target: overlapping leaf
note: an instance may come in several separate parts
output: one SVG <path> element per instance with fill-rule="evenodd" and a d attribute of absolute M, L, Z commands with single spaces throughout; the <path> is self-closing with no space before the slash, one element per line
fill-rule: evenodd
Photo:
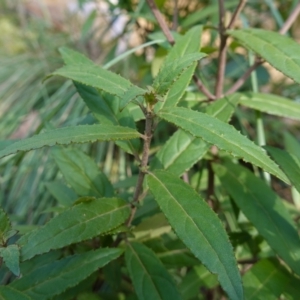
<path fill-rule="evenodd" d="M 257 110 L 263 112 L 270 114 L 289 118 L 293 119 L 300 120 L 300 104 L 291 100 L 276 95 L 259 93 L 245 93 L 241 95 L 239 103 L 243 105 Z"/>
<path fill-rule="evenodd" d="M 29 259 L 35 255 L 44 253 L 52 249 L 56 249 L 100 235 L 113 229 L 122 224 L 129 216 L 130 210 L 127 204 L 124 200 L 116 198 L 104 198 L 100 199 L 88 198 L 86 200 L 66 210 L 59 215 L 53 218 L 45 225 L 39 229 L 22 237 L 19 241 L 21 248 L 22 259 L 25 260 Z"/>
<path fill-rule="evenodd" d="M 111 261 L 117 258 L 122 254 L 122 250 L 118 249 L 114 249 L 100 249 L 72 256 L 56 261 L 50 263 L 32 271 L 23 276 L 22 278 L 13 282 L 10 286 L 35 300 L 42 300 L 51 299 L 55 296 L 63 292 L 68 288 L 76 285 L 98 269 L 102 267 Z"/>
<path fill-rule="evenodd" d="M 199 260 L 213 273 L 218 274 L 218 278 L 221 285 L 231 299 L 243 299 L 243 293 L 239 271 L 234 257 L 234 253 L 225 230 L 221 222 L 205 201 L 194 191 L 194 189 L 171 173 L 160 170 L 146 176 L 150 190 L 178 236 Z"/>
<path fill-rule="evenodd" d="M 32 298 L 31 298 L 24 293 L 21 292 L 16 289 L 15 289 L 10 286 L 0 286 L 0 300 L 32 300 Z"/>
<path fill-rule="evenodd" d="M 272 248 L 299 276 L 300 274 L 300 240 L 297 232 L 294 226 L 293 221 L 282 201 L 266 184 L 247 169 L 228 161 L 218 165 L 214 165 L 214 169 L 220 180 L 223 186 L 231 196 L 237 205 L 245 215 L 249 219 Z"/>
<path fill-rule="evenodd" d="M 231 30 L 227 31 L 228 34 L 237 39 L 247 48 L 250 49 L 258 54 L 273 66 L 280 71 L 300 84 L 300 63 L 299 44 L 295 41 L 289 37 L 285 36 L 273 31 L 252 28 L 252 29 Z"/>
<path fill-rule="evenodd" d="M 0 256 L 3 260 L 8 269 L 16 276 L 19 276 L 20 274 L 19 259 L 20 255 L 20 251 L 18 246 L 14 244 L 10 245 L 6 246 L 8 247 L 0 247 Z"/>
<path fill-rule="evenodd" d="M 166 300 L 173 299 L 181 299 L 175 283 L 170 275 L 156 256 L 155 253 L 145 246 L 137 243 L 128 243 L 125 254 L 126 263 L 129 273 L 134 285 L 136 293 L 139 299 L 139 300 L 156 299 Z"/>
<path fill-rule="evenodd" d="M 193 135 L 202 139 L 207 142 L 215 145 L 219 148 L 228 152 L 232 155 L 242 158 L 246 161 L 258 166 L 270 173 L 287 182 L 289 181 L 283 172 L 279 168 L 266 154 L 264 150 L 242 135 L 231 126 L 212 117 L 206 114 L 190 110 L 182 107 L 170 108 L 167 110 L 161 110 L 158 114 L 160 117 L 174 124 L 187 131 Z"/>
<path fill-rule="evenodd" d="M 140 135 L 136 130 L 129 128 L 119 126 L 103 125 L 80 125 L 82 126 L 66 127 L 47 131 L 23 140 L 18 141 L 12 144 L 1 151 L 0 152 L 0 158 L 12 154 L 16 153 L 20 151 L 28 151 L 39 148 L 47 146 L 61 145 L 65 145 L 73 143 L 83 143 L 99 141 L 120 140 L 127 139 L 131 139 L 138 138 Z"/>
<path fill-rule="evenodd" d="M 11 226 L 10 221 L 7 215 L 1 207 L 0 208 L 0 247 L 4 241 L 5 243 L 5 234 L 9 229 L 10 231 Z"/>

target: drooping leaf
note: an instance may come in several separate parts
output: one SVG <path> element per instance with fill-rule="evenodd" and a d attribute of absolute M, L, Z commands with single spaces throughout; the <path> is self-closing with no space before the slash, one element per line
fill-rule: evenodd
<path fill-rule="evenodd" d="M 249 29 L 233 30 L 226 31 L 228 34 L 237 39 L 247 48 L 255 52 L 263 58 L 268 62 L 274 67 L 298 83 L 300 83 L 300 65 L 299 44 L 295 41 L 289 37 L 282 35 L 277 32 L 254 28 Z"/>
<path fill-rule="evenodd" d="M 140 300 L 165 299 L 165 300 L 172 299 L 181 299 L 175 283 L 170 275 L 156 256 L 155 253 L 145 246 L 137 243 L 128 243 L 125 254 L 126 265 L 134 285 L 137 296 Z"/>
<path fill-rule="evenodd" d="M 10 245 L 6 246 L 8 247 L 0 247 L 0 257 L 2 257 L 4 262 L 7 267 L 15 276 L 19 276 L 20 274 L 20 268 L 19 263 L 20 251 L 18 246 L 14 244 Z"/>
<path fill-rule="evenodd" d="M 299 193 L 300 191 L 300 162 L 297 158 L 285 151 L 278 148 L 267 146 L 264 148 L 270 153 L 273 158 L 278 164 L 287 176 L 298 191 Z"/>
<path fill-rule="evenodd" d="M 34 300 L 42 300 L 51 299 L 55 296 L 63 292 L 68 288 L 76 285 L 98 269 L 102 267 L 122 254 L 122 250 L 109 248 L 111 249 L 101 249 L 67 257 L 57 261 L 52 262 L 30 272 L 22 277 L 21 279 L 17 280 L 10 284 L 13 288 L 23 292 Z"/>
<path fill-rule="evenodd" d="M 31 298 L 24 293 L 21 292 L 16 289 L 12 288 L 9 284 L 9 286 L 0 286 L 0 300 L 32 300 Z"/>
<path fill-rule="evenodd" d="M 243 277 L 243 281 L 245 292 L 245 299 L 249 300 L 251 299 L 253 300 L 278 299 L 285 290 L 288 283 L 292 278 L 292 275 L 288 273 L 286 269 L 274 258 L 270 259 L 264 259 L 255 264 Z"/>
<path fill-rule="evenodd" d="M 0 151 L 0 158 L 12 154 L 14 154 L 20 151 L 28 151 L 39 148 L 47 146 L 61 145 L 65 145 L 73 143 L 83 143 L 99 141 L 119 140 L 126 139 L 132 139 L 137 138 L 141 135 L 137 131 L 130 128 L 123 127 L 119 126 L 103 125 L 82 125 L 78 126 L 66 127 L 52 130 L 33 136 L 29 138 L 18 141 L 7 147 L 4 150 Z"/>
<path fill-rule="evenodd" d="M 4 244 L 6 241 L 5 237 L 5 233 L 10 230 L 11 226 L 10 221 L 7 215 L 1 207 L 0 208 L 0 246 Z"/>
<path fill-rule="evenodd" d="M 100 94 L 95 88 L 91 87 L 75 82 L 75 86 L 78 92 L 81 97 L 85 102 L 96 118 L 101 124 L 110 125 L 122 126 L 131 128 L 136 129 L 135 122 L 132 115 L 126 107 L 120 113 L 120 99 L 111 95 L 104 93 Z M 134 140 L 122 141 L 116 141 L 116 144 L 126 151 L 132 154 L 133 152 L 138 150 L 140 146 L 139 140 L 135 139 Z"/>
<path fill-rule="evenodd" d="M 227 151 L 232 155 L 242 158 L 246 161 L 250 162 L 255 165 L 272 174 L 284 181 L 289 182 L 288 178 L 285 175 L 279 168 L 266 154 L 264 150 L 242 135 L 230 125 L 220 121 L 217 119 L 203 113 L 180 107 L 179 107 L 162 110 L 158 113 L 158 116 L 167 121 L 171 122 L 195 136 L 201 138 L 208 143 L 216 145 L 219 149 Z"/>
<path fill-rule="evenodd" d="M 206 154 L 210 146 L 200 138 L 198 138 L 187 132 L 180 129 L 175 132 L 175 133 L 164 145 L 157 153 L 150 165 L 152 170 L 153 169 L 163 168 L 179 176 L 189 169 Z M 206 113 L 225 122 L 229 121 L 234 111 L 240 97 L 237 93 L 228 97 L 225 97 L 214 102 L 206 108 Z"/>
<path fill-rule="evenodd" d="M 112 185 L 104 173 L 101 172 L 101 171 L 94 161 L 87 155 L 78 149 L 72 149 L 54 148 L 51 153 L 56 163 L 63 175 L 68 184 L 73 188 L 77 195 L 82 196 L 109 197 L 113 196 L 114 192 Z"/>
<path fill-rule="evenodd" d="M 61 47 L 60 46 L 59 51 L 63 59 L 65 64 L 68 65 L 82 64 L 94 66 L 95 65 L 93 61 L 87 58 L 87 57 L 80 53 L 69 48 L 65 47 Z"/>
<path fill-rule="evenodd" d="M 206 56 L 206 54 L 202 53 L 190 53 L 183 56 L 172 61 L 168 62 L 168 58 L 163 64 L 160 70 L 153 83 L 153 87 L 155 91 L 158 95 L 165 95 L 171 87 L 176 81 L 177 78 L 182 74 L 184 70 L 188 68 L 195 62 Z"/>
<path fill-rule="evenodd" d="M 276 95 L 259 93 L 245 93 L 241 95 L 239 103 L 244 106 L 252 108 L 257 110 L 263 112 L 270 114 L 293 119 L 300 120 L 300 104 L 291 100 Z"/>
<path fill-rule="evenodd" d="M 41 228 L 22 237 L 18 242 L 21 247 L 22 260 L 26 260 L 36 255 L 48 252 L 49 250 L 61 248 L 68 245 L 92 238 L 109 231 L 115 228 L 124 222 L 129 216 L 130 210 L 127 204 L 124 200 L 116 198 L 105 198 L 97 199 L 91 198 L 66 210 L 59 215 L 53 218 Z"/>
<path fill-rule="evenodd" d="M 219 178 L 223 186 L 228 192 L 247 218 L 251 221 L 258 231 L 265 239 L 273 250 L 299 275 L 300 273 L 300 240 L 297 232 L 294 226 L 293 221 L 282 201 L 264 182 L 247 169 L 228 161 L 218 165 L 214 165 L 214 170 Z"/>
<path fill-rule="evenodd" d="M 160 207 L 178 236 L 198 259 L 213 273 L 218 274 L 218 279 L 221 285 L 231 299 L 243 299 L 243 293 L 240 276 L 234 256 L 233 250 L 225 230 L 221 222 L 217 216 L 203 199 L 196 193 L 194 189 L 174 175 L 166 171 L 159 170 L 147 175 L 147 181 L 151 192 L 154 196 Z"/>
<path fill-rule="evenodd" d="M 97 88 L 113 95 L 121 97 L 127 90 L 133 86 L 130 81 L 116 74 L 95 65 L 91 65 L 89 62 L 84 64 L 73 64 L 65 66 L 53 72 L 50 76 L 58 75 L 92 87 Z M 144 91 L 138 87 L 135 88 Z"/>

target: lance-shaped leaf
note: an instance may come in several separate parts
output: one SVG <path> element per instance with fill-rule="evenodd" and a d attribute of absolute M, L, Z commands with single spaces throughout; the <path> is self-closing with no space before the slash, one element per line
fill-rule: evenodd
<path fill-rule="evenodd" d="M 56 149 L 53 149 L 51 153 L 55 161 L 63 175 L 65 179 L 79 196 L 111 197 L 114 193 L 114 190 L 110 182 L 104 173 L 101 172 L 101 171 L 94 161 L 87 155 L 78 149 L 65 149 L 60 148 Z"/>
<path fill-rule="evenodd" d="M 264 237 L 273 250 L 300 276 L 300 240 L 292 219 L 282 201 L 264 182 L 247 169 L 228 161 L 218 165 L 214 165 L 214 169 L 221 182 L 223 187 L 227 190 L 237 205 L 256 228 L 260 234 Z"/>
<path fill-rule="evenodd" d="M 74 83 L 78 93 L 92 112 L 95 117 L 101 124 L 108 125 L 112 125 L 128 127 L 136 129 L 136 125 L 132 115 L 126 107 L 120 113 L 120 99 L 118 98 L 103 92 L 101 95 L 96 88 L 90 87 L 76 82 Z M 123 141 L 116 141 L 117 145 L 127 152 L 131 153 L 131 154 L 138 150 L 140 145 L 139 140 L 135 140 Z"/>
<path fill-rule="evenodd" d="M 16 300 L 14 299 L 23 300 L 32 300 L 31 298 L 24 293 L 21 292 L 16 289 L 12 288 L 9 284 L 9 286 L 0 286 L 0 300 Z"/>
<path fill-rule="evenodd" d="M 300 192 L 300 161 L 294 156 L 283 150 L 274 147 L 266 146 L 265 148 L 271 155 L 281 168 L 290 180 L 296 189 Z"/>
<path fill-rule="evenodd" d="M 8 247 L 0 247 L 0 257 L 2 257 L 4 262 L 7 267 L 14 275 L 19 276 L 20 274 L 20 268 L 19 263 L 20 251 L 18 246 L 14 244 L 10 245 L 6 246 Z"/>
<path fill-rule="evenodd" d="M 175 83 L 177 78 L 182 74 L 184 70 L 191 66 L 195 62 L 206 56 L 206 54 L 202 53 L 189 53 L 189 54 L 169 62 L 164 63 L 159 71 L 159 72 L 154 81 L 153 86 L 154 89 L 158 95 L 164 95 L 171 87 Z"/>
<path fill-rule="evenodd" d="M 280 97 L 276 95 L 259 93 L 254 93 L 250 92 L 252 93 L 247 93 L 241 94 L 241 97 L 239 103 L 244 106 L 252 108 L 262 112 L 270 114 L 293 119 L 300 120 L 300 104 L 289 99 L 283 98 L 285 97 Z"/>
<path fill-rule="evenodd" d="M 181 299 L 175 283 L 170 275 L 161 262 L 156 256 L 154 252 L 142 244 L 134 243 L 128 243 L 125 254 L 126 265 L 135 288 L 135 290 L 139 300 L 156 299 L 166 300 L 171 299 Z"/>
<path fill-rule="evenodd" d="M 260 29 L 253 29 L 231 30 L 227 31 L 228 34 L 237 39 L 247 48 L 257 53 L 274 67 L 298 83 L 300 83 L 300 65 L 299 44 L 295 41 L 289 37 L 280 34 L 276 32 Z"/>
<path fill-rule="evenodd" d="M 11 228 L 10 220 L 9 219 L 7 215 L 1 207 L 0 208 L 0 246 L 4 244 L 6 241 L 5 237 L 5 233 L 7 233 Z"/>
<path fill-rule="evenodd" d="M 116 74 L 102 68 L 98 66 L 89 64 L 71 64 L 63 67 L 53 72 L 50 76 L 58 75 L 78 82 L 99 89 L 116 96 L 122 96 L 127 90 L 133 86 L 130 81 Z M 137 87 L 135 88 L 144 91 Z"/>
<path fill-rule="evenodd" d="M 20 279 L 13 282 L 10 286 L 26 294 L 34 300 L 42 300 L 51 299 L 55 296 L 63 292 L 68 288 L 76 285 L 86 278 L 91 274 L 111 261 L 117 258 L 122 254 L 122 250 L 118 249 L 101 249 L 94 251 L 90 251 L 85 253 L 67 257 L 57 261 L 52 262 L 37 269 L 35 269 L 31 272 L 25 275 Z"/>
<path fill-rule="evenodd" d="M 136 130 L 129 128 L 119 126 L 103 125 L 83 125 L 77 126 L 67 127 L 51 130 L 16 142 L 7 147 L 0 152 L 0 158 L 12 154 L 14 154 L 20 151 L 29 151 L 35 149 L 41 148 L 46 146 L 65 145 L 75 143 L 83 143 L 99 141 L 121 140 L 126 139 L 132 139 L 140 137 L 140 135 Z"/>
<path fill-rule="evenodd" d="M 65 47 L 61 47 L 60 46 L 59 51 L 66 65 L 69 65 L 82 64 L 95 66 L 94 62 L 82 54 L 69 48 Z"/>
<path fill-rule="evenodd" d="M 184 36 L 177 37 L 175 45 L 171 49 L 164 62 L 165 64 L 172 63 L 176 59 L 180 58 L 188 54 L 196 53 L 200 51 L 201 42 L 202 26 L 195 26 L 187 32 L 186 32 Z M 197 63 L 198 62 L 194 62 L 190 67 L 183 71 L 183 73 L 176 80 L 176 84 L 172 85 L 167 94 L 164 101 L 157 103 L 155 107 L 155 111 L 157 111 L 163 107 L 172 107 L 176 105 L 183 95 L 194 73 Z"/>
<path fill-rule="evenodd" d="M 218 279 L 221 285 L 231 299 L 243 299 L 243 292 L 240 275 L 237 266 L 232 248 L 225 230 L 221 222 L 217 216 L 203 199 L 197 194 L 193 188 L 169 172 L 159 170 L 147 175 L 147 180 L 150 190 L 154 196 L 160 207 L 178 236 L 199 260 L 206 266 L 209 271 L 218 275 Z"/>
<path fill-rule="evenodd" d="M 150 165 L 152 169 L 163 168 L 179 176 L 181 176 L 184 172 L 188 170 L 205 155 L 209 148 L 209 144 L 187 132 L 180 129 L 175 132 L 175 133 L 164 145 L 157 153 Z M 214 102 L 206 108 L 206 113 L 225 122 L 229 121 L 241 96 L 239 94 L 234 94 Z"/>
<path fill-rule="evenodd" d="M 293 277 L 292 275 L 288 273 L 286 269 L 274 258 L 271 259 L 264 259 L 255 264 L 243 277 L 243 281 L 245 293 L 245 299 L 252 300 L 278 299 L 285 290 L 289 282 Z"/>
<path fill-rule="evenodd" d="M 216 145 L 219 149 L 227 151 L 231 154 L 260 167 L 266 171 L 276 176 L 282 180 L 288 182 L 289 181 L 283 172 L 279 168 L 267 155 L 263 149 L 258 146 L 241 134 L 231 126 L 221 121 L 206 114 L 180 107 L 162 110 L 157 114 L 159 116 L 167 121 L 171 122 L 195 136 L 201 138 L 205 141 L 211 144 Z"/>
<path fill-rule="evenodd" d="M 287 132 L 284 132 L 284 143 L 285 147 L 289 153 L 293 155 L 300 161 L 300 143 L 294 136 Z"/>
<path fill-rule="evenodd" d="M 21 249 L 22 260 L 26 260 L 36 255 L 41 254 L 53 249 L 57 249 L 78 242 L 89 239 L 112 230 L 123 223 L 129 216 L 130 210 L 127 204 L 124 200 L 116 198 L 100 198 L 102 199 L 87 198 L 86 200 L 66 210 L 59 215 L 53 218 L 41 228 L 26 235 L 21 238 L 18 243 L 22 246 Z"/>

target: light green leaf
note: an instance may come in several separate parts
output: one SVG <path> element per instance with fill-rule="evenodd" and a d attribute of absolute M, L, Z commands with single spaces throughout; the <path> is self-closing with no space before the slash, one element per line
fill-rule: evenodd
<path fill-rule="evenodd" d="M 54 148 L 51 153 L 55 161 L 67 182 L 79 196 L 111 197 L 114 193 L 114 190 L 111 184 L 105 174 L 101 172 L 101 171 L 94 161 L 87 155 L 78 149 L 72 149 Z"/>
<path fill-rule="evenodd" d="M 171 300 L 181 299 L 175 283 L 170 275 L 156 256 L 155 253 L 145 246 L 137 243 L 128 243 L 125 254 L 126 265 L 130 276 L 133 282 L 137 296 L 141 300 L 165 299 L 166 300 L 173 299 Z"/>
<path fill-rule="evenodd" d="M 39 148 L 47 146 L 61 145 L 65 145 L 73 143 L 83 143 L 99 141 L 119 140 L 126 139 L 132 139 L 140 137 L 140 135 L 137 131 L 130 128 L 123 127 L 119 126 L 103 125 L 83 125 L 79 126 L 65 127 L 61 128 L 52 130 L 33 136 L 29 138 L 18 141 L 7 147 L 4 150 L 0 151 L 0 158 L 12 154 L 14 154 L 20 151 L 28 151 Z"/>
<path fill-rule="evenodd" d="M 9 285 L 10 286 L 0 286 L 0 300 L 32 300 L 30 297 L 23 293 L 13 288 Z"/>
<path fill-rule="evenodd" d="M 252 29 L 232 30 L 227 31 L 228 34 L 237 39 L 247 48 L 257 53 L 274 67 L 298 83 L 300 83 L 300 65 L 299 44 L 295 41 L 289 37 L 282 35 L 277 32 L 260 29 L 250 28 Z"/>
<path fill-rule="evenodd" d="M 0 207 L 0 246 L 4 244 L 6 241 L 5 237 L 5 233 L 9 231 L 11 228 L 10 220 L 9 219 L 7 215 L 4 210 Z"/>
<path fill-rule="evenodd" d="M 18 243 L 22 246 L 21 249 L 22 260 L 26 260 L 36 255 L 41 254 L 53 249 L 58 249 L 68 245 L 92 238 L 99 235 L 107 232 L 122 224 L 128 217 L 130 212 L 128 205 L 124 200 L 116 198 L 107 198 L 97 199 L 91 198 L 66 210 L 59 215 L 53 218 L 41 228 L 26 235 L 21 238 Z"/>
<path fill-rule="evenodd" d="M 243 280 L 245 292 L 245 299 L 250 300 L 261 300 L 272 299 L 277 300 L 280 296 L 286 289 L 288 283 L 292 277 L 282 265 L 275 259 L 263 259 L 257 263 L 243 276 Z"/>
<path fill-rule="evenodd" d="M 282 201 L 264 182 L 247 169 L 228 161 L 218 165 L 214 165 L 214 170 L 219 178 L 223 186 L 228 192 L 238 206 L 247 218 L 251 221 L 258 231 L 265 239 L 274 251 L 299 275 L 300 273 L 300 240 L 292 219 Z"/>
<path fill-rule="evenodd" d="M 239 300 L 243 298 L 243 293 L 239 271 L 235 259 L 232 247 L 230 244 L 227 234 L 221 222 L 217 216 L 203 199 L 196 193 L 194 189 L 171 173 L 159 170 L 151 174 L 147 175 L 147 181 L 151 192 L 154 196 L 160 207 L 178 236 L 199 260 L 213 273 L 218 274 L 218 279 L 221 285 L 231 299 Z"/>
<path fill-rule="evenodd" d="M 95 117 L 101 124 L 108 125 L 112 125 L 128 127 L 136 129 L 135 121 L 134 121 L 133 117 L 126 106 L 120 113 L 120 99 L 111 95 L 104 93 L 100 94 L 95 88 L 91 87 L 75 82 L 75 86 L 79 94 L 93 113 Z M 116 144 L 122 148 L 122 149 L 131 154 L 139 149 L 140 145 L 139 140 L 135 139 L 134 140 L 124 141 L 116 141 Z"/>
<path fill-rule="evenodd" d="M 244 106 L 252 108 L 257 110 L 263 112 L 270 114 L 293 119 L 300 120 L 300 104 L 291 100 L 271 94 L 255 93 L 249 92 L 251 93 L 245 93 L 241 94 L 240 104 Z"/>
<path fill-rule="evenodd" d="M 154 169 L 163 168 L 179 176 L 181 176 L 184 172 L 188 170 L 198 161 L 203 158 L 210 146 L 200 138 L 198 138 L 185 131 L 179 129 L 175 133 L 164 145 L 157 153 L 150 165 L 152 170 Z M 206 113 L 225 122 L 229 121 L 234 111 L 240 97 L 237 93 L 233 95 L 220 99 L 207 106 Z"/>
<path fill-rule="evenodd" d="M 4 262 L 7 267 L 15 276 L 19 276 L 20 274 L 20 268 L 19 263 L 20 251 L 18 246 L 14 244 L 13 244 L 6 247 L 0 247 L 0 257 L 2 257 Z"/>
<path fill-rule="evenodd" d="M 183 56 L 172 61 L 168 61 L 167 58 L 160 69 L 158 74 L 155 79 L 153 83 L 153 87 L 155 91 L 158 95 L 165 95 L 171 87 L 176 81 L 177 78 L 182 74 L 184 70 L 188 68 L 195 62 L 206 56 L 206 54 L 202 53 L 190 53 Z"/>
<path fill-rule="evenodd" d="M 63 59 L 65 64 L 68 65 L 82 64 L 94 66 L 95 65 L 93 61 L 87 58 L 87 57 L 80 53 L 69 48 L 65 47 L 61 47 L 60 46 L 59 51 Z"/>
<path fill-rule="evenodd" d="M 128 89 L 132 87 L 131 82 L 121 76 L 104 69 L 98 66 L 89 64 L 71 64 L 73 65 L 68 65 L 61 68 L 52 73 L 50 76 L 58 75 L 78 82 L 92 87 L 97 88 L 111 94 L 121 97 Z M 138 87 L 135 88 L 139 89 Z"/>
<path fill-rule="evenodd" d="M 274 147 L 266 146 L 265 149 L 270 153 L 273 158 L 278 164 L 290 180 L 296 189 L 300 192 L 300 162 L 297 158 L 285 151 Z"/>
<path fill-rule="evenodd" d="M 33 271 L 23 276 L 21 279 L 17 280 L 10 284 L 13 288 L 23 292 L 34 300 L 42 300 L 51 299 L 55 296 L 63 292 L 68 288 L 76 285 L 98 269 L 102 267 L 122 254 L 122 250 L 118 249 L 114 249 L 99 249 L 94 251 L 90 251 L 85 253 L 67 257 L 57 261 L 52 262 Z"/>
<path fill-rule="evenodd" d="M 288 182 L 289 181 L 283 172 L 279 168 L 266 154 L 264 150 L 242 135 L 230 125 L 223 122 L 206 114 L 180 107 L 175 108 L 170 108 L 159 112 L 158 116 L 167 121 L 171 122 L 195 136 L 201 138 L 208 143 L 215 145 L 220 149 L 228 152 L 232 155 L 243 159 L 251 163 L 276 176 L 282 180 Z"/>

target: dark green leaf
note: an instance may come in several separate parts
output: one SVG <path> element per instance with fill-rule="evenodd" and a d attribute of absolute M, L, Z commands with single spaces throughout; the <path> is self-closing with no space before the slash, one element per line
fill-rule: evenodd
<path fill-rule="evenodd" d="M 172 300 L 181 299 L 174 281 L 155 254 L 155 253 L 145 246 L 137 243 L 128 243 L 125 254 L 126 265 L 135 288 L 135 290 L 140 300 L 144 300 L 163 299 L 167 300 L 172 299 Z"/>
<path fill-rule="evenodd" d="M 299 275 L 300 273 L 300 240 L 292 219 L 282 201 L 264 182 L 247 169 L 228 161 L 218 165 L 214 165 L 214 169 L 222 184 L 248 219 L 251 221 L 258 231 L 266 240 L 273 250 Z"/>
<path fill-rule="evenodd" d="M 10 286 L 0 286 L 0 300 L 32 300 L 32 298 L 31 298 L 25 294 L 15 289 Z"/>
<path fill-rule="evenodd" d="M 59 203 L 60 204 L 64 206 L 71 206 L 75 201 L 78 197 L 74 191 L 67 186 L 62 183 L 63 182 L 57 181 L 52 181 L 54 182 L 49 182 L 45 183 L 45 185 L 51 194 Z"/>
<path fill-rule="evenodd" d="M 20 274 L 20 268 L 19 263 L 20 251 L 18 246 L 14 244 L 13 244 L 6 247 L 0 247 L 0 257 L 2 257 L 4 262 L 7 267 L 15 276 L 19 276 Z"/>
<path fill-rule="evenodd" d="M 203 199 L 188 185 L 174 175 L 165 171 L 155 171 L 154 173 L 147 175 L 147 180 L 150 190 L 178 236 L 199 260 L 213 273 L 218 274 L 218 278 L 221 285 L 231 299 L 243 299 L 243 293 L 239 271 L 234 257 L 233 250 L 225 230 L 221 222 L 217 216 Z"/>
<path fill-rule="evenodd" d="M 21 246 L 21 250 L 22 260 L 26 260 L 36 255 L 41 254 L 53 249 L 57 249 L 78 242 L 89 239 L 112 230 L 124 222 L 128 218 L 130 211 L 128 205 L 124 200 L 116 198 L 106 198 L 98 199 L 90 198 L 90 201 L 82 202 L 63 212 L 49 221 L 48 223 L 39 229 L 24 236 L 18 241 Z"/>
<path fill-rule="evenodd" d="M 284 141 L 285 147 L 288 152 L 293 155 L 300 161 L 300 143 L 294 136 L 287 132 L 284 132 Z"/>
<path fill-rule="evenodd" d="M 0 151 L 0 158 L 12 154 L 14 154 L 20 151 L 28 151 L 46 146 L 63 145 L 74 143 L 83 143 L 99 141 L 119 140 L 126 139 L 132 139 L 140 137 L 140 135 L 137 131 L 130 128 L 123 127 L 119 126 L 101 125 L 83 125 L 79 126 L 67 127 L 51 130 L 23 140 L 18 141 L 7 147 L 4 150 Z"/>
<path fill-rule="evenodd" d="M 4 244 L 6 241 L 5 237 L 5 233 L 11 229 L 11 226 L 10 221 L 7 215 L 1 207 L 0 208 L 0 246 Z"/>

